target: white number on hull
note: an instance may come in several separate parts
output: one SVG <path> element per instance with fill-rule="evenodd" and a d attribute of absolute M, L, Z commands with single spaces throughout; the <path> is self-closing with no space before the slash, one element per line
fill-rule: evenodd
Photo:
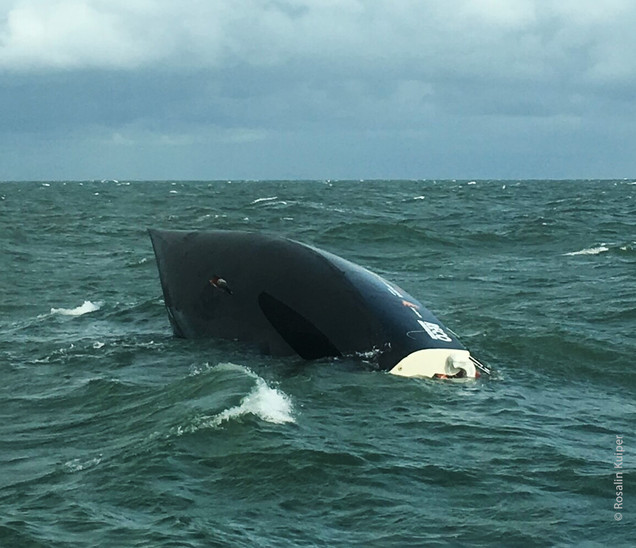
<path fill-rule="evenodd" d="M 441 326 L 437 324 L 421 320 L 417 320 L 431 338 L 435 340 L 439 340 L 447 342 L 452 342 L 452 340 L 444 331 Z"/>

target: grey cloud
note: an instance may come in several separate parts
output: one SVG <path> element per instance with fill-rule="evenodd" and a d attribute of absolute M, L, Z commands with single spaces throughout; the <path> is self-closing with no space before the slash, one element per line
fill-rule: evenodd
<path fill-rule="evenodd" d="M 450 0 L 442 3 L 417 0 L 246 0 L 228 1 L 117 0 L 0 0 L 0 139 L 13 154 L 26 154 L 29 142 L 37 142 L 44 167 L 52 165 L 55 154 L 83 156 L 85 164 L 102 164 L 101 149 L 139 174 L 159 155 L 184 169 L 216 165 L 244 164 L 249 153 L 257 178 L 259 168 L 299 173 L 329 164 L 352 168 L 417 172 L 426 167 L 469 169 L 473 164 L 509 173 L 516 166 L 528 171 L 559 146 L 571 146 L 574 153 L 552 161 L 550 169 L 563 171 L 590 147 L 595 147 L 589 158 L 611 153 L 592 139 L 593 134 L 612 144 L 612 127 L 624 138 L 634 137 L 625 121 L 634 115 L 633 97 L 636 84 L 636 32 L 636 4 L 629 0 L 544 2 L 537 0 Z M 619 148 L 616 164 L 630 165 Z M 4 165 L 19 165 L 11 156 Z M 68 146 L 53 147 L 54 140 Z"/>
<path fill-rule="evenodd" d="M 22 1 L 5 2 L 5 20 L 0 51 L 0 66 L 13 71 L 65 70 L 81 68 L 128 69 L 151 67 L 155 69 L 185 67 L 229 70 L 238 65 L 257 67 L 314 67 L 329 74 L 331 67 L 347 71 L 376 72 L 380 68 L 392 74 L 410 69 L 421 75 L 457 74 L 512 78 L 547 78 L 579 61 L 575 69 L 590 77 L 633 77 L 636 63 L 630 53 L 635 42 L 630 26 L 636 15 L 636 6 L 627 0 L 600 3 L 592 0 L 541 2 L 533 0 L 451 0 L 447 2 L 398 1 L 314 0 L 275 1 L 255 0 L 197 2 L 193 0 L 178 2 L 157 0 L 144 2 L 85 0 Z"/>

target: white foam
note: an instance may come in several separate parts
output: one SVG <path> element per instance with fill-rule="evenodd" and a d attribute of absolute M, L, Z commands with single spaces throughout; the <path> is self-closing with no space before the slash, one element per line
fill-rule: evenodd
<path fill-rule="evenodd" d="M 202 366 L 197 365 L 191 366 L 189 376 L 196 376 L 205 372 L 209 371 L 210 367 L 209 363 L 207 362 L 202 365 Z"/>
<path fill-rule="evenodd" d="M 275 388 L 270 387 L 263 379 L 257 378 L 255 387 L 251 392 L 242 399 L 239 405 L 228 409 L 210 418 L 206 425 L 214 427 L 218 426 L 222 423 L 242 416 L 251 414 L 259 418 L 264 421 L 276 424 L 282 424 L 295 421 L 292 415 L 292 405 L 289 397 L 283 392 Z"/>
<path fill-rule="evenodd" d="M 597 255 L 601 253 L 609 251 L 609 248 L 604 245 L 599 246 L 591 248 L 587 248 L 582 250 L 573 252 L 565 253 L 566 256 L 591 255 Z"/>
<path fill-rule="evenodd" d="M 64 463 L 64 465 L 67 471 L 72 473 L 82 471 L 86 469 L 97 465 L 101 463 L 102 459 L 102 453 L 98 456 L 87 460 L 83 460 L 78 458 L 70 460 Z"/>
<path fill-rule="evenodd" d="M 294 423 L 293 407 L 290 397 L 282 391 L 268 385 L 266 381 L 248 368 L 240 365 L 229 363 L 218 364 L 214 369 L 224 369 L 230 371 L 239 371 L 256 380 L 253 388 L 236 406 L 226 409 L 215 415 L 199 417 L 193 425 L 186 427 L 178 427 L 176 431 L 178 435 L 188 432 L 194 432 L 202 428 L 217 428 L 223 423 L 248 415 L 253 415 L 266 422 L 277 424 Z M 191 371 L 190 375 L 197 375 L 210 370 L 209 364 L 206 363 L 202 368 L 197 368 Z"/>
<path fill-rule="evenodd" d="M 269 197 L 259 198 L 252 201 L 251 204 L 255 204 L 263 202 L 272 201 L 277 199 L 279 197 L 275 196 L 271 196 L 273 197 Z"/>
<path fill-rule="evenodd" d="M 85 301 L 82 305 L 72 309 L 62 308 L 51 308 L 50 313 L 53 314 L 58 314 L 68 316 L 79 316 L 96 311 L 100 309 L 103 303 L 99 302 L 94 303 L 90 301 Z"/>

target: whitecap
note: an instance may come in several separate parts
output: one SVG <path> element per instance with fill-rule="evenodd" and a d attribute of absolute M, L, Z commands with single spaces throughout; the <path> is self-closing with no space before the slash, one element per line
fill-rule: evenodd
<path fill-rule="evenodd" d="M 276 424 L 282 424 L 294 421 L 291 401 L 288 395 L 276 388 L 271 387 L 261 378 L 257 378 L 255 387 L 251 392 L 242 399 L 239 405 L 228 409 L 212 417 L 207 421 L 207 425 L 214 427 L 218 426 L 222 423 L 242 416 L 251 414 L 259 418 L 264 421 Z"/>
<path fill-rule="evenodd" d="M 275 196 L 272 196 L 274 197 L 269 197 L 259 198 L 252 201 L 251 204 L 255 204 L 263 202 L 272 201 L 277 199 L 279 197 Z"/>
<path fill-rule="evenodd" d="M 423 195 L 419 196 L 416 196 L 412 199 L 415 200 L 424 200 L 425 198 L 425 196 Z"/>
<path fill-rule="evenodd" d="M 176 430 L 177 436 L 187 432 L 191 433 L 204 428 L 218 428 L 222 423 L 231 421 L 247 415 L 253 415 L 266 422 L 277 424 L 294 423 L 292 399 L 285 393 L 277 388 L 269 386 L 266 381 L 248 368 L 240 365 L 229 363 L 222 363 L 213 368 L 219 370 L 238 371 L 256 380 L 255 385 L 249 393 L 243 397 L 239 404 L 224 410 L 215 415 L 199 417 L 194 423 L 186 427 L 179 426 Z M 210 370 L 209 364 L 205 363 L 203 367 L 193 369 L 190 374 L 194 376 Z"/>
<path fill-rule="evenodd" d="M 101 463 L 102 459 L 102 453 L 96 457 L 90 459 L 84 460 L 77 458 L 68 461 L 64 463 L 64 466 L 67 471 L 72 473 L 74 472 L 78 472 L 97 465 Z"/>
<path fill-rule="evenodd" d="M 72 309 L 62 308 L 51 308 L 50 313 L 53 314 L 58 314 L 68 316 L 79 316 L 96 311 L 100 309 L 103 303 L 99 302 L 94 303 L 90 301 L 85 301 L 82 305 Z"/>
<path fill-rule="evenodd" d="M 597 255 L 601 253 L 609 251 L 609 248 L 604 245 L 595 247 L 582 249 L 583 250 L 573 252 L 565 253 L 566 256 L 591 255 Z"/>
<path fill-rule="evenodd" d="M 196 376 L 209 371 L 211 368 L 209 362 L 206 362 L 202 365 L 195 365 L 191 366 L 189 376 Z"/>

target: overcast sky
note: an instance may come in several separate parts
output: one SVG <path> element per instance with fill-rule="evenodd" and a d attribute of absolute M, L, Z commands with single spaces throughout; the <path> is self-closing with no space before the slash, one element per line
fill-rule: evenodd
<path fill-rule="evenodd" d="M 0 180 L 36 179 L 439 178 L 615 178 L 636 177 L 636 0 L 0 0 Z"/>

